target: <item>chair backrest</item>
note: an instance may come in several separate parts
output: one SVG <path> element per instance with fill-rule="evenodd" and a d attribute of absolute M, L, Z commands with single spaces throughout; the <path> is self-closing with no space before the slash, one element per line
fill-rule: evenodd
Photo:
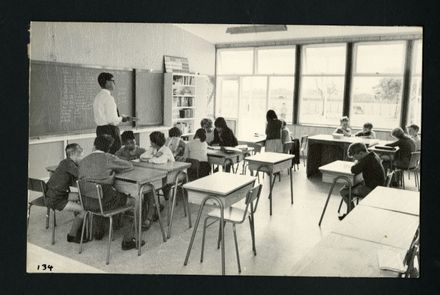
<path fill-rule="evenodd" d="M 283 153 L 289 154 L 293 153 L 292 149 L 293 149 L 294 142 L 292 141 L 288 141 L 290 142 L 285 142 L 283 145 Z"/>
<path fill-rule="evenodd" d="M 44 202 L 46 205 L 46 199 L 47 185 L 45 181 L 40 179 L 32 178 L 28 178 L 28 190 L 37 192 L 41 192 L 43 197 Z"/>
<path fill-rule="evenodd" d="M 84 209 L 87 210 L 87 202 L 85 198 L 93 199 L 97 199 L 99 203 L 100 211 L 103 215 L 102 199 L 103 197 L 102 186 L 99 184 L 85 180 L 78 180 L 77 183 L 78 190 L 80 202 Z"/>
<path fill-rule="evenodd" d="M 243 220 L 243 222 L 245 218 L 249 209 L 252 215 L 256 212 L 262 188 L 262 187 L 261 183 L 248 191 L 247 195 L 245 200 L 246 206 L 244 213 Z"/>
<path fill-rule="evenodd" d="M 418 227 L 412 241 L 411 245 L 406 254 L 403 262 L 406 267 L 407 265 L 407 268 L 404 274 L 404 277 L 409 278 L 415 278 L 419 276 L 419 265 L 415 265 L 415 260 L 416 256 L 419 259 L 420 241 L 420 227 Z M 420 263 L 420 261 L 419 260 L 416 262 Z"/>
<path fill-rule="evenodd" d="M 308 135 L 305 135 L 301 137 L 300 144 L 300 148 L 301 150 L 305 150 L 307 146 L 308 140 Z"/>
<path fill-rule="evenodd" d="M 385 183 L 386 187 L 390 187 L 394 174 L 395 171 L 393 171 L 395 170 L 391 171 L 387 174 L 386 181 Z"/>
<path fill-rule="evenodd" d="M 418 167 L 420 160 L 420 151 L 416 152 L 412 152 L 411 154 L 410 161 L 408 167 L 408 169 L 414 169 Z"/>
<path fill-rule="evenodd" d="M 189 174 L 193 176 L 195 174 L 196 179 L 200 178 L 199 177 L 200 163 L 198 160 L 194 159 L 192 159 L 188 158 L 187 160 L 186 158 L 186 162 L 191 163 L 191 167 L 187 170 L 192 171 Z M 192 180 L 194 179 L 189 179 Z"/>

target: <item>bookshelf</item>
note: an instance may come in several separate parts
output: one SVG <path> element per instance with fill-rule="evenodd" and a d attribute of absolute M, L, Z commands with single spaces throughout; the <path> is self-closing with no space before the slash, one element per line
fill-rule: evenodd
<path fill-rule="evenodd" d="M 196 76 L 188 73 L 164 73 L 164 124 L 168 126 L 179 127 L 182 131 L 184 138 L 193 135 L 198 127 L 197 123 L 196 92 Z"/>

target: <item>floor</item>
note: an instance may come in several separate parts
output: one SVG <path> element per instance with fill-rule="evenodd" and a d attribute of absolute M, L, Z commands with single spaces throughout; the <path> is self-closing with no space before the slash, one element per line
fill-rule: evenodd
<path fill-rule="evenodd" d="M 290 186 L 287 171 L 282 174 L 281 182 L 276 181 L 274 189 L 273 204 L 273 215 L 269 217 L 268 178 L 262 179 L 263 189 L 255 220 L 257 256 L 252 255 L 251 238 L 248 221 L 237 227 L 237 231 L 242 272 L 238 273 L 232 229 L 229 224 L 225 230 L 226 275 L 248 275 L 289 276 L 292 272 L 292 266 L 326 235 L 328 235 L 338 221 L 337 213 L 340 197 L 337 189 L 332 196 L 321 226 L 317 224 L 331 184 L 322 183 L 320 177 L 306 178 L 305 167 L 301 164 L 299 170 L 293 172 L 294 204 L 290 204 Z M 53 261 L 53 272 L 63 272 L 66 267 L 58 257 L 65 257 L 69 260 L 73 260 L 84 266 L 87 272 L 94 270 L 113 273 L 154 274 L 221 275 L 221 254 L 217 246 L 218 224 L 208 227 L 206 237 L 204 261 L 200 263 L 201 235 L 203 227 L 199 227 L 187 267 L 183 265 L 192 230 L 188 228 L 188 222 L 184 216 L 182 202 L 176 208 L 171 238 L 165 244 L 162 240 L 158 222 L 142 235 L 147 244 L 142 248 L 142 256 L 137 256 L 137 250 L 121 251 L 122 236 L 119 231 L 115 231 L 115 238 L 111 246 L 110 265 L 105 264 L 108 236 L 100 241 L 92 241 L 84 245 L 83 253 L 78 254 L 78 244 L 68 243 L 66 237 L 73 215 L 67 212 L 57 213 L 56 244 L 51 246 L 51 230 L 45 230 L 45 208 L 32 208 L 31 219 L 28 231 L 28 240 L 35 255 L 48 255 L 47 261 Z M 415 190 L 413 174 L 410 180 L 404 179 L 408 189 Z M 193 223 L 196 218 L 198 205 L 190 205 Z M 28 272 L 33 272 L 37 267 L 28 256 Z M 59 254 L 55 260 L 46 250 Z M 78 272 L 82 272 L 82 267 L 78 266 Z M 39 247 L 44 249 L 38 253 Z"/>

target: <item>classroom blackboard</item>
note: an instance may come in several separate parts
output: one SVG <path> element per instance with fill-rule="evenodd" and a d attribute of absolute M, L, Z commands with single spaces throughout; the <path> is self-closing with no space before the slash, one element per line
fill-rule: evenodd
<path fill-rule="evenodd" d="M 135 126 L 157 126 L 163 124 L 163 109 L 164 105 L 163 98 L 163 82 L 164 77 L 163 73 L 158 73 L 140 69 L 135 69 L 135 83 L 136 87 L 135 93 L 136 101 L 135 106 L 137 121 Z"/>
<path fill-rule="evenodd" d="M 32 61 L 30 69 L 29 127 L 30 137 L 34 137 L 46 135 L 63 135 L 94 132 L 96 128 L 94 120 L 92 107 L 94 98 L 100 89 L 97 79 L 100 72 L 109 72 L 114 75 L 115 89 L 112 93 L 121 114 L 134 116 L 134 72 L 130 69 L 111 69 L 107 68 L 50 62 Z M 123 123 L 128 126 L 132 123 Z"/>

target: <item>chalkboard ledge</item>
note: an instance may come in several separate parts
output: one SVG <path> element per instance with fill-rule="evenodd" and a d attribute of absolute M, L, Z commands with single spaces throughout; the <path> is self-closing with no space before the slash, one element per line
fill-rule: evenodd
<path fill-rule="evenodd" d="M 38 144 L 52 142 L 72 140 L 78 139 L 93 138 L 96 136 L 95 130 L 82 130 L 84 131 L 72 132 L 68 134 L 55 134 L 40 136 L 29 137 L 29 144 Z M 165 126 L 141 126 L 133 128 L 126 126 L 120 126 L 121 133 L 126 130 L 131 130 L 135 133 L 141 133 L 157 131 L 163 131 L 167 130 L 171 128 L 171 126 Z"/>

